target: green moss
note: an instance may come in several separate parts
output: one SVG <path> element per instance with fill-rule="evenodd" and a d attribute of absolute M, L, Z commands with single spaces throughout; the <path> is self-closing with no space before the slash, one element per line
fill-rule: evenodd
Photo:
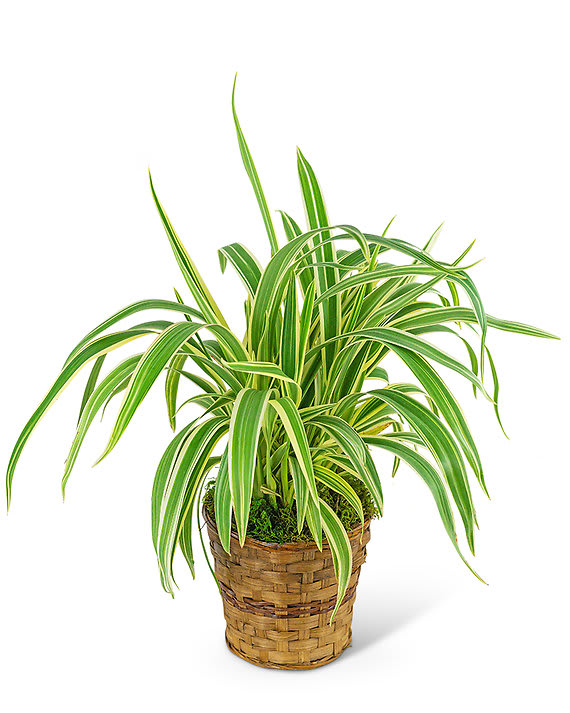
<path fill-rule="evenodd" d="M 247 535 L 260 541 L 280 543 L 295 542 L 309 542 L 314 540 L 306 524 L 300 534 L 297 529 L 297 516 L 295 503 L 290 507 L 276 506 L 272 504 L 266 496 L 252 498 Z M 348 533 L 360 524 L 359 516 L 346 499 L 321 484 L 318 484 L 319 495 L 333 510 L 339 518 Z M 350 475 L 344 476 L 359 496 L 362 503 L 365 519 L 374 518 L 378 513 L 370 495 L 363 483 Z M 206 484 L 203 502 L 207 512 L 211 518 L 215 520 L 214 505 L 215 479 Z M 235 532 L 235 521 L 232 525 Z"/>

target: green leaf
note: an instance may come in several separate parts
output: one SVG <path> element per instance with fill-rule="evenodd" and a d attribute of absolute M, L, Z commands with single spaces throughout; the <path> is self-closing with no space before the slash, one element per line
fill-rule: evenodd
<path fill-rule="evenodd" d="M 249 388 L 243 388 L 237 395 L 230 423 L 228 457 L 229 479 L 236 524 L 240 545 L 245 541 L 251 501 L 254 485 L 254 474 L 257 457 L 257 450 L 261 427 L 271 392 L 266 390 L 260 391 Z"/>
<path fill-rule="evenodd" d="M 312 259 L 310 255 L 299 259 L 299 265 L 298 276 L 303 294 L 306 294 L 309 287 L 313 282 L 313 274 L 308 272 L 312 269 Z M 285 233 L 288 241 L 290 241 L 303 234 L 297 223 L 285 212 L 279 211 L 281 215 Z M 301 254 L 307 254 L 308 249 L 305 245 L 301 250 Z"/>
<path fill-rule="evenodd" d="M 316 522 L 317 530 L 320 523 L 319 519 L 318 496 L 312 460 L 307 436 L 304 425 L 298 410 L 294 402 L 288 397 L 285 397 L 271 400 L 270 405 L 277 413 L 284 427 L 292 446 L 307 484 L 308 491 L 312 499 L 316 506 Z M 318 541 L 316 545 L 321 545 Z"/>
<path fill-rule="evenodd" d="M 195 566 L 193 554 L 192 539 L 192 514 L 190 508 L 183 517 L 180 529 L 179 544 L 181 550 L 191 572 L 193 578 L 195 578 Z M 220 461 L 220 457 L 210 457 L 207 462 L 203 470 L 200 486 L 194 499 L 198 503 L 197 512 L 197 522 L 204 555 L 207 563 L 217 584 L 217 579 L 211 567 L 204 545 L 200 528 L 199 517 L 199 504 L 203 488 L 205 477 L 211 470 Z"/>
<path fill-rule="evenodd" d="M 303 199 L 309 228 L 314 229 L 329 226 L 329 222 L 321 190 L 314 171 L 299 149 L 297 149 L 297 164 Z M 324 338 L 328 339 L 337 335 L 342 325 L 341 302 L 336 295 L 325 301 L 317 302 L 321 323 L 321 328 Z M 333 242 L 327 240 L 332 235 L 328 229 L 313 235 L 313 244 L 316 263 L 336 263 L 336 256 Z M 337 268 L 323 267 L 315 267 L 315 281 L 317 298 L 326 293 L 339 279 L 339 274 Z M 333 361 L 337 346 L 330 342 L 325 351 L 323 367 L 325 374 Z"/>
<path fill-rule="evenodd" d="M 381 484 L 378 474 L 367 447 L 365 443 L 357 432 L 347 423 L 342 419 L 336 416 L 324 416 L 320 415 L 311 419 L 310 423 L 324 430 L 340 447 L 349 458 L 354 470 L 366 485 L 380 513 L 383 511 L 383 500 Z"/>
<path fill-rule="evenodd" d="M 474 553 L 474 525 L 476 518 L 469 483 L 460 451 L 455 441 L 440 421 L 431 411 L 409 396 L 391 389 L 382 389 L 369 392 L 371 396 L 374 396 L 394 407 L 419 435 L 436 460 L 444 474 L 463 521 L 468 543 L 472 553 Z"/>
<path fill-rule="evenodd" d="M 81 340 L 68 357 L 65 364 L 66 365 L 79 353 L 84 346 L 100 334 L 120 321 L 138 312 L 148 310 L 168 310 L 178 312 L 202 320 L 205 318 L 196 310 L 183 304 L 167 300 L 143 300 L 132 304 L 115 313 L 92 330 Z"/>
<path fill-rule="evenodd" d="M 115 424 L 108 443 L 97 463 L 107 456 L 115 446 L 128 425 L 138 407 L 163 369 L 177 351 L 202 325 L 188 322 L 175 323 L 166 330 L 155 340 L 144 354 L 131 378 L 128 388 L 116 419 Z"/>
<path fill-rule="evenodd" d="M 175 548 L 178 543 L 185 518 L 191 516 L 197 493 L 200 487 L 211 452 L 219 440 L 228 431 L 228 419 L 220 417 L 208 420 L 185 433 L 168 452 L 168 456 L 157 472 L 153 491 L 152 508 L 153 534 L 157 533 L 154 541 L 159 567 L 164 588 L 174 596 L 173 588 L 175 584 L 172 571 L 172 564 Z"/>
<path fill-rule="evenodd" d="M 374 367 L 369 374 L 365 375 L 367 379 L 380 379 L 388 383 L 389 383 L 389 378 L 387 370 L 381 367 Z"/>
<path fill-rule="evenodd" d="M 240 243 L 235 242 L 218 250 L 219 261 L 222 272 L 224 272 L 228 260 L 231 263 L 242 280 L 251 298 L 254 299 L 262 272 L 261 268 L 257 260 L 249 250 Z"/>
<path fill-rule="evenodd" d="M 97 384 L 97 380 L 106 357 L 105 353 L 96 359 L 91 370 L 88 380 L 85 387 L 78 418 L 78 423 L 80 422 L 82 414 L 87 403 Z"/>
<path fill-rule="evenodd" d="M 167 407 L 169 422 L 173 431 L 177 430 L 176 429 L 177 397 L 181 371 L 188 356 L 184 354 L 175 356 L 171 361 L 167 373 L 165 381 L 165 395 Z"/>
<path fill-rule="evenodd" d="M 299 381 L 301 377 L 305 363 L 307 345 L 309 338 L 314 301 L 315 289 L 314 283 L 311 283 L 308 288 L 304 300 L 300 318 L 299 342 L 296 373 L 295 374 L 295 380 Z"/>
<path fill-rule="evenodd" d="M 332 622 L 345 595 L 352 571 L 352 551 L 349 539 L 345 529 L 338 517 L 326 502 L 321 499 L 320 502 L 322 523 L 333 558 L 333 563 L 337 580 L 338 587 L 337 592 L 337 600 L 329 622 Z"/>
<path fill-rule="evenodd" d="M 307 511 L 309 504 L 309 492 L 306 479 L 303 474 L 299 463 L 294 457 L 288 457 L 287 462 L 293 481 L 296 503 L 297 529 L 299 533 L 303 530 L 304 525 L 307 515 Z M 319 539 L 319 529 L 317 524 L 316 516 L 313 522 L 309 519 L 309 527 L 317 533 L 315 540 L 320 542 L 322 539 L 322 525 L 320 530 L 321 534 Z"/>
<path fill-rule="evenodd" d="M 222 546 L 229 554 L 230 550 L 232 515 L 232 501 L 229 481 L 228 458 L 228 449 L 226 448 L 222 456 L 216 480 L 214 496 L 214 501 L 216 525 Z"/>
<path fill-rule="evenodd" d="M 403 240 L 365 233 L 364 234 L 365 239 L 374 245 L 378 245 L 382 248 L 395 251 L 411 257 L 420 262 L 442 270 L 449 275 L 458 275 L 461 271 L 457 268 L 445 264 L 437 261 L 430 256 L 427 252 Z"/>
<path fill-rule="evenodd" d="M 250 317 L 249 326 L 250 343 L 254 349 L 258 349 L 266 325 L 271 324 L 276 317 L 277 311 L 282 299 L 293 263 L 299 254 L 312 238 L 322 233 L 338 228 L 350 230 L 351 226 L 341 225 L 311 230 L 292 240 L 277 251 L 272 257 L 263 273 L 257 290 Z M 344 236 L 360 241 L 360 234 L 355 232 Z"/>
<path fill-rule="evenodd" d="M 301 387 L 291 378 L 286 375 L 280 367 L 275 364 L 267 362 L 245 361 L 247 362 L 225 362 L 225 365 L 232 370 L 237 372 L 263 376 L 289 383 L 294 385 L 299 392 Z"/>
<path fill-rule="evenodd" d="M 152 195 L 174 254 L 183 276 L 201 312 L 208 322 L 220 324 L 227 327 L 227 323 L 194 264 L 175 231 L 156 194 L 151 176 L 149 171 L 149 178 Z"/>
<path fill-rule="evenodd" d="M 413 276 L 417 275 L 440 276 L 440 280 L 447 274 L 442 270 L 430 266 L 420 265 L 406 265 L 400 266 L 385 264 L 373 270 L 363 272 L 338 280 L 324 293 L 320 295 L 315 304 L 317 305 L 333 296 L 366 284 L 376 283 L 381 280 L 397 276 Z"/>
<path fill-rule="evenodd" d="M 317 480 L 324 484 L 332 490 L 344 497 L 355 510 L 364 525 L 364 515 L 361 501 L 352 487 L 341 475 L 330 469 L 321 465 L 315 464 L 314 466 L 315 476 Z"/>
<path fill-rule="evenodd" d="M 148 330 L 142 329 L 137 330 L 133 329 L 104 336 L 94 340 L 85 346 L 64 368 L 45 397 L 29 419 L 19 436 L 12 452 L 8 466 L 6 480 L 7 505 L 9 509 L 11 499 L 11 489 L 15 469 L 22 451 L 31 434 L 45 413 L 73 378 L 86 363 L 123 345 L 137 338 L 149 334 Z"/>
<path fill-rule="evenodd" d="M 381 343 L 391 348 L 396 347 L 403 347 L 417 353 L 453 370 L 461 375 L 477 387 L 488 399 L 492 400 L 486 392 L 483 385 L 478 377 L 462 364 L 452 357 L 423 339 L 402 330 L 389 327 L 357 330 L 343 336 L 363 340 L 368 340 Z M 306 356 L 311 357 L 316 351 L 314 347 Z"/>
<path fill-rule="evenodd" d="M 185 378 L 189 380 L 197 386 L 203 391 L 210 394 L 217 394 L 219 393 L 215 386 L 212 383 L 198 375 L 196 375 L 185 370 L 178 370 L 178 373 Z M 176 371 L 175 367 L 169 366 L 169 371 Z"/>
<path fill-rule="evenodd" d="M 196 404 L 204 408 L 205 410 L 200 417 L 201 418 L 209 413 L 214 413 L 218 415 L 228 414 L 232 411 L 228 411 L 228 409 L 233 402 L 235 398 L 233 394 L 230 396 L 220 396 L 212 394 L 200 394 L 189 398 L 178 408 L 177 413 L 185 406 L 192 403 Z"/>
<path fill-rule="evenodd" d="M 462 560 L 473 574 L 483 582 L 479 576 L 472 568 L 463 555 L 458 544 L 453 514 L 447 495 L 445 486 L 436 470 L 425 458 L 412 449 L 390 438 L 379 436 L 366 438 L 367 442 L 390 452 L 398 458 L 404 460 L 414 470 L 419 474 L 429 488 L 433 496 L 445 529 L 454 547 Z"/>
<path fill-rule="evenodd" d="M 274 254 L 278 251 L 278 244 L 273 223 L 259 178 L 255 166 L 240 125 L 235 108 L 235 91 L 237 79 L 236 73 L 232 94 L 232 111 L 242 160 L 256 197 L 263 219 L 271 247 L 271 253 Z"/>
<path fill-rule="evenodd" d="M 496 417 L 500 427 L 506 437 L 508 438 L 504 428 L 501 420 L 498 406 L 499 392 L 499 383 L 498 374 L 495 366 L 494 361 L 488 348 L 486 346 L 485 349 L 491 370 L 492 377 L 493 381 L 493 390 L 494 408 Z"/>
<path fill-rule="evenodd" d="M 92 392 L 84 406 L 78 425 L 75 437 L 66 460 L 64 472 L 62 479 L 62 494 L 64 498 L 66 485 L 84 439 L 91 424 L 97 413 L 117 387 L 121 384 L 132 374 L 142 355 L 138 354 L 125 360 L 111 371 Z"/>
<path fill-rule="evenodd" d="M 435 307 L 415 316 L 405 317 L 398 321 L 398 328 L 403 329 L 414 329 L 450 321 L 457 322 L 473 323 L 477 322 L 477 317 L 472 309 L 464 307 Z M 487 314 L 487 321 L 489 326 L 500 330 L 524 335 L 550 339 L 560 339 L 557 336 L 536 327 L 517 322 L 499 319 Z"/>
<path fill-rule="evenodd" d="M 227 355 L 226 359 L 238 361 L 247 361 L 249 357 L 248 353 L 243 346 L 239 339 L 226 327 L 220 325 L 210 324 L 205 327 L 216 336 L 216 340 L 221 348 L 223 353 Z"/>
<path fill-rule="evenodd" d="M 467 460 L 474 471 L 483 491 L 488 495 L 487 488 L 485 484 L 482 465 L 476 446 L 461 408 L 451 392 L 439 375 L 423 357 L 407 350 L 394 347 L 394 351 L 411 370 L 433 400 L 441 412 L 452 432 L 457 439 Z"/>
<path fill-rule="evenodd" d="M 298 307 L 296 280 L 292 275 L 287 290 L 284 308 L 284 315 L 281 334 L 280 351 L 280 361 L 283 372 L 294 381 L 297 382 L 297 371 L 299 354 L 300 322 Z"/>
<path fill-rule="evenodd" d="M 171 474 L 175 458 L 179 450 L 180 445 L 190 432 L 197 427 L 193 422 L 186 425 L 171 441 L 164 452 L 159 462 L 155 475 L 152 492 L 151 529 L 153 543 L 156 551 L 158 544 L 159 530 L 161 518 L 161 500 Z"/>
<path fill-rule="evenodd" d="M 205 357 L 201 354 L 192 349 L 186 344 L 183 350 L 187 350 L 191 359 L 207 374 L 216 381 L 221 390 L 225 390 L 224 383 L 228 388 L 236 393 L 242 388 L 242 384 L 230 370 L 210 358 Z"/>

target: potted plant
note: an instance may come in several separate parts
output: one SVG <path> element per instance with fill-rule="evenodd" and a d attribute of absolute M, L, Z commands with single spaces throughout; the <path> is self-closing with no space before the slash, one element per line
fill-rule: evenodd
<path fill-rule="evenodd" d="M 423 249 L 387 235 L 390 223 L 380 235 L 362 232 L 352 225 L 330 225 L 316 174 L 299 150 L 296 158 L 308 226 L 304 231 L 287 213 L 280 213 L 286 241 L 281 247 L 252 158 L 237 119 L 233 94 L 232 107 L 242 159 L 256 196 L 269 240 L 272 255 L 264 269 L 245 246 L 235 241 L 218 251 L 222 272 L 229 262 L 245 284 L 246 333 L 241 338 L 233 333 L 173 227 L 150 181 L 151 192 L 170 244 L 195 305 L 189 307 L 176 292 L 176 300 L 151 299 L 127 306 L 90 331 L 69 355 L 59 376 L 24 428 L 14 448 L 7 471 L 8 507 L 15 468 L 25 443 L 47 409 L 84 365 L 91 365 L 79 413 L 79 421 L 62 476 L 63 493 L 92 420 L 118 395 L 123 396 L 103 459 L 112 451 L 151 387 L 163 373 L 169 421 L 176 434 L 158 464 L 152 494 L 152 532 L 163 588 L 174 595 L 173 559 L 178 546 L 193 573 L 192 518 L 203 510 L 227 624 L 226 637 L 231 651 L 254 663 L 275 668 L 311 668 L 334 660 L 350 642 L 352 610 L 372 517 L 382 514 L 382 487 L 369 447 L 375 446 L 394 456 L 393 474 L 404 460 L 429 487 L 451 543 L 470 570 L 457 541 L 452 503 L 459 514 L 470 552 L 474 553 L 475 512 L 471 491 L 472 476 L 487 494 L 480 457 L 463 413 L 438 369 L 442 366 L 461 375 L 493 405 L 498 419 L 498 378 L 486 340 L 488 328 L 553 339 L 541 329 L 488 316 L 465 261 L 473 243 L 450 263 L 437 260 L 429 254 L 439 231 L 435 231 Z M 119 363 L 102 376 L 109 353 L 147 335 L 153 337 L 149 347 Z M 437 332 L 460 340 L 468 365 L 434 346 L 425 336 Z M 392 383 L 384 364 L 390 354 L 402 361 L 414 378 L 414 383 Z M 171 318 L 124 326 L 124 319 L 158 309 Z M 202 415 L 177 429 L 180 411 L 188 402 L 203 408 Z M 181 381 L 193 383 L 199 392 L 179 406 L 178 392 Z M 491 394 L 483 382 L 486 371 L 490 372 Z M 215 481 L 206 480 L 217 469 Z"/>

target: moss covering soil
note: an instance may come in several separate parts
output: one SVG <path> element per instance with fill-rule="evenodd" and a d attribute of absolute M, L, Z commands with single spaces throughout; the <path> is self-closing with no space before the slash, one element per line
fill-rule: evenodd
<path fill-rule="evenodd" d="M 290 506 L 274 505 L 268 496 L 260 496 L 252 499 L 247 530 L 247 536 L 263 542 L 282 543 L 301 542 L 312 542 L 313 538 L 306 524 L 300 533 L 297 528 L 297 518 L 295 502 Z M 331 507 L 342 523 L 346 530 L 350 532 L 360 524 L 360 519 L 355 509 L 347 502 L 345 498 L 318 483 L 319 496 Z M 363 508 L 365 520 L 376 517 L 378 513 L 368 491 L 362 482 L 353 477 L 345 476 L 361 500 Z M 215 521 L 214 505 L 215 479 L 206 484 L 203 501 L 206 511 L 211 519 Z M 232 521 L 232 528 L 235 533 L 235 521 Z"/>

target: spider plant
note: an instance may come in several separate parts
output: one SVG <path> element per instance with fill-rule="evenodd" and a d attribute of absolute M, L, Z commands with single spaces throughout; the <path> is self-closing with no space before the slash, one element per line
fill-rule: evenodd
<path fill-rule="evenodd" d="M 235 111 L 235 84 L 232 107 L 240 152 L 266 228 L 272 257 L 264 268 L 246 247 L 237 241 L 218 250 L 222 272 L 230 263 L 245 286 L 246 332 L 241 338 L 234 334 L 171 223 L 150 180 L 152 195 L 171 247 L 194 303 L 189 307 L 176 292 L 176 300 L 149 299 L 126 306 L 90 331 L 69 354 L 63 369 L 19 436 L 6 471 L 8 506 L 14 471 L 25 443 L 47 409 L 84 365 L 92 363 L 80 408 L 77 429 L 63 470 L 63 493 L 85 437 L 97 413 L 119 394 L 124 394 L 107 445 L 98 462 L 113 450 L 152 386 L 164 372 L 168 417 L 175 433 L 179 419 L 178 391 L 181 380 L 191 382 L 199 391 L 186 402 L 200 406 L 204 413 L 180 427 L 158 464 L 152 494 L 152 535 L 163 587 L 174 594 L 173 558 L 178 545 L 194 575 L 192 521 L 206 477 L 216 466 L 215 521 L 224 547 L 229 551 L 233 518 L 240 543 L 245 540 L 252 497 L 266 497 L 279 506 L 296 506 L 298 530 L 307 525 L 319 549 L 325 536 L 332 550 L 341 603 L 351 571 L 351 551 L 347 534 L 335 512 L 318 494 L 323 486 L 343 496 L 363 520 L 362 504 L 345 474 L 364 482 L 380 514 L 383 506 L 381 480 L 369 450 L 371 446 L 387 451 L 394 459 L 393 474 L 402 460 L 411 467 L 430 489 L 450 541 L 470 570 L 457 542 L 453 509 L 459 514 L 469 550 L 474 554 L 475 510 L 472 495 L 473 478 L 487 494 L 481 459 L 460 406 L 441 375 L 439 366 L 461 375 L 492 404 L 499 419 L 497 373 L 486 341 L 489 328 L 553 339 L 541 329 L 488 316 L 465 262 L 472 244 L 450 263 L 437 260 L 430 254 L 439 230 L 421 248 L 388 235 L 389 224 L 381 234 L 366 233 L 351 225 L 331 225 L 316 175 L 301 151 L 297 152 L 297 166 L 307 222 L 306 230 L 284 211 L 280 213 L 285 240 L 280 248 L 276 228 Z M 102 376 L 108 353 L 149 335 L 153 338 L 147 349 L 129 357 Z M 424 338 L 436 332 L 459 340 L 467 365 Z M 382 362 L 392 353 L 414 377 L 414 383 L 391 382 Z M 126 327 L 117 325 L 133 315 L 153 309 L 169 313 L 171 320 L 145 321 Z M 484 386 L 484 367 L 490 371 L 491 392 Z"/>

